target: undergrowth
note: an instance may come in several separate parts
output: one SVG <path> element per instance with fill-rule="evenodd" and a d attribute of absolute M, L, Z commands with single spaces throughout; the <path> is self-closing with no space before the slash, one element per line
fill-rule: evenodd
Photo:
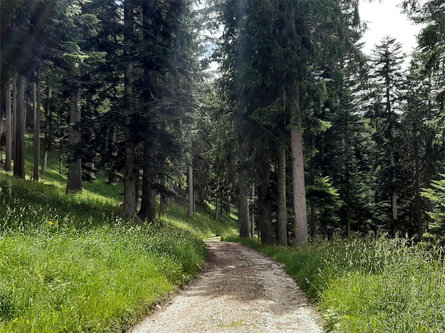
<path fill-rule="evenodd" d="M 294 247 L 262 246 L 256 240 L 228 238 L 228 240 L 237 241 L 263 252 L 286 265 L 286 270 L 306 292 L 310 300 L 316 302 L 323 315 L 327 331 L 346 333 L 351 332 L 407 332 L 445 332 L 445 269 L 443 248 L 422 244 L 413 245 L 406 239 L 371 238 L 346 240 L 338 239 L 327 241 L 317 241 L 304 247 Z"/>

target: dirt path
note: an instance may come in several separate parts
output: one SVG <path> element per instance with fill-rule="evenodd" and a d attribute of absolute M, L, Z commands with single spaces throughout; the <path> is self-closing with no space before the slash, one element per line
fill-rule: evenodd
<path fill-rule="evenodd" d="M 295 283 L 284 271 L 281 265 L 261 254 L 240 244 L 223 242 L 213 240 L 208 243 L 211 253 L 211 259 L 205 266 L 199 277 L 193 281 L 167 304 L 165 308 L 154 313 L 127 333 L 165 333 L 236 332 L 278 332 L 311 333 L 323 332 L 318 314 L 307 302 L 305 296 Z"/>

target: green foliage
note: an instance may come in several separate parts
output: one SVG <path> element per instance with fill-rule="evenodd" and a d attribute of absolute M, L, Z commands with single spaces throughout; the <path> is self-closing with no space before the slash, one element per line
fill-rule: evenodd
<path fill-rule="evenodd" d="M 433 208 L 428 214 L 432 220 L 429 225 L 428 232 L 424 236 L 430 238 L 443 244 L 445 244 L 445 175 L 442 175 L 442 179 L 438 180 L 432 182 L 432 187 L 424 190 L 422 194 L 423 196 L 431 201 Z"/>
<path fill-rule="evenodd" d="M 345 333 L 352 332 L 441 332 L 445 330 L 445 276 L 444 249 L 440 247 L 427 247 L 422 244 L 412 245 L 410 240 L 398 238 L 389 239 L 383 238 L 370 238 L 346 240 L 336 238 L 331 241 L 319 241 L 307 246 L 295 248 L 268 246 L 261 246 L 256 240 L 232 239 L 261 251 L 285 264 L 287 271 L 307 293 L 310 300 L 316 301 L 323 314 L 325 321 L 325 327 L 328 331 Z"/>

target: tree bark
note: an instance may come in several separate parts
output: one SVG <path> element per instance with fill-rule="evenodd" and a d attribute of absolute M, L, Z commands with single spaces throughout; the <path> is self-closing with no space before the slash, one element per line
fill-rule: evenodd
<path fill-rule="evenodd" d="M 17 120 L 17 113 L 18 107 L 17 109 L 18 98 L 17 79 L 14 77 L 12 81 L 12 133 L 11 131 L 12 137 L 12 153 L 11 157 L 15 162 L 16 146 L 16 140 Z"/>
<path fill-rule="evenodd" d="M 159 218 L 165 215 L 166 205 L 167 203 L 165 199 L 165 194 L 161 193 L 160 196 L 160 201 L 159 210 L 158 214 Z"/>
<path fill-rule="evenodd" d="M 277 220 L 278 224 L 278 243 L 281 245 L 287 245 L 287 223 L 286 200 L 286 146 L 281 144 L 278 148 L 278 197 L 277 201 L 278 209 L 278 216 Z"/>
<path fill-rule="evenodd" d="M 66 193 L 74 193 L 82 191 L 82 177 L 81 158 L 78 150 L 78 146 L 80 142 L 81 135 L 80 130 L 81 116 L 81 112 L 78 104 L 79 92 L 78 90 L 74 90 L 70 95 L 70 119 L 69 144 L 70 148 L 69 165 Z"/>
<path fill-rule="evenodd" d="M 7 84 L 5 103 L 6 103 L 6 122 L 5 126 L 6 134 L 6 139 L 5 154 L 6 152 L 5 161 L 5 171 L 11 171 L 12 151 L 12 113 L 11 100 L 12 84 L 9 78 Z"/>
<path fill-rule="evenodd" d="M 45 128 L 44 147 L 44 151 L 41 172 L 42 174 L 46 173 L 47 167 L 48 155 L 50 148 L 51 145 L 50 140 L 50 132 L 52 113 L 51 115 L 52 92 L 52 88 L 48 86 L 48 93 L 46 106 L 45 113 Z"/>
<path fill-rule="evenodd" d="M 423 237 L 424 230 L 422 218 L 421 190 L 421 182 L 420 175 L 421 177 L 420 158 L 419 153 L 418 140 L 415 139 L 413 142 L 414 163 L 415 161 L 414 168 L 415 168 L 414 173 L 414 192 L 415 190 L 414 197 L 414 212 L 413 217 L 414 221 L 417 231 L 417 240 L 421 241 Z M 414 129 L 413 133 L 417 133 L 417 122 L 415 119 L 414 124 Z"/>
<path fill-rule="evenodd" d="M 269 190 L 270 174 L 270 160 L 268 159 L 262 163 L 261 174 L 261 183 L 259 193 L 259 198 L 258 202 L 260 215 L 261 220 L 260 221 L 261 240 L 263 244 L 270 245 L 274 244 L 273 230 L 272 226 L 271 205 L 270 188 Z"/>
<path fill-rule="evenodd" d="M 239 208 L 238 219 L 240 226 L 240 237 L 247 238 L 249 235 L 248 211 L 248 207 L 247 198 L 245 187 L 245 177 L 243 169 L 239 174 L 238 187 L 239 185 Z"/>
<path fill-rule="evenodd" d="M 18 80 L 18 92 L 17 109 L 16 128 L 15 149 L 14 172 L 14 176 L 25 179 L 25 143 L 24 139 L 26 122 L 25 124 L 25 105 L 24 101 L 25 79 L 23 76 L 20 76 Z"/>
<path fill-rule="evenodd" d="M 150 221 L 154 220 L 155 216 L 156 204 L 152 182 L 152 163 L 151 165 L 152 157 L 152 144 L 147 136 L 144 139 L 143 162 L 142 190 L 142 196 L 141 207 L 138 215 L 141 219 L 145 220 Z"/>
<path fill-rule="evenodd" d="M 307 224 L 306 201 L 305 191 L 304 168 L 303 145 L 303 141 L 302 118 L 300 106 L 299 85 L 297 82 L 293 82 L 291 92 L 287 94 L 289 103 L 288 106 L 290 117 L 291 131 L 290 129 L 292 161 L 293 185 L 294 226 L 294 245 L 301 245 L 307 243 L 308 237 Z"/>
<path fill-rule="evenodd" d="M 190 164 L 188 167 L 188 216 L 189 218 L 193 218 L 194 213 L 194 209 L 193 184 L 193 168 Z"/>
<path fill-rule="evenodd" d="M 40 128 L 41 106 L 41 93 L 40 95 L 41 88 L 41 84 L 39 79 L 36 85 L 36 83 L 33 84 L 34 114 L 33 113 L 34 134 L 33 141 L 34 147 L 34 160 L 33 181 L 39 181 L 39 171 L 40 149 Z"/>
<path fill-rule="evenodd" d="M 134 86 L 133 63 L 127 59 L 128 62 L 125 69 L 125 102 L 127 109 L 127 113 L 125 117 L 125 155 L 124 178 L 124 215 L 127 217 L 134 217 L 137 212 L 137 198 L 135 148 L 135 141 L 134 136 L 131 131 L 132 118 L 134 105 Z M 133 5 L 132 0 L 124 0 L 124 24 L 126 29 L 124 35 L 125 52 L 128 57 L 132 45 L 133 29 Z"/>
<path fill-rule="evenodd" d="M 252 188 L 251 199 L 251 208 L 252 206 L 251 213 L 251 237 L 253 238 L 255 235 L 255 215 L 254 210 L 255 204 L 254 206 L 255 199 L 254 201 L 255 195 L 255 187 L 253 184 Z"/>

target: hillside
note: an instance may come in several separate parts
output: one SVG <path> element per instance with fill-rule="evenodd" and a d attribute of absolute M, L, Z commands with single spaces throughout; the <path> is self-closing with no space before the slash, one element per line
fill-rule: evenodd
<path fill-rule="evenodd" d="M 90 332 L 121 331 L 138 321 L 147 312 L 154 302 L 175 290 L 177 286 L 196 274 L 206 258 L 207 251 L 202 239 L 216 234 L 233 235 L 237 233 L 236 224 L 231 218 L 223 216 L 217 223 L 204 209 L 198 209 L 193 220 L 186 218 L 187 210 L 179 205 L 169 206 L 165 216 L 150 224 L 132 220 L 125 220 L 120 217 L 119 197 L 122 190 L 121 185 L 106 185 L 104 179 L 100 174 L 94 183 L 86 183 L 82 194 L 65 195 L 65 177 L 58 174 L 56 156 L 51 156 L 48 170 L 41 183 L 17 179 L 5 173 L 0 173 L 0 277 L 0 332 L 68 332 L 79 331 Z"/>

